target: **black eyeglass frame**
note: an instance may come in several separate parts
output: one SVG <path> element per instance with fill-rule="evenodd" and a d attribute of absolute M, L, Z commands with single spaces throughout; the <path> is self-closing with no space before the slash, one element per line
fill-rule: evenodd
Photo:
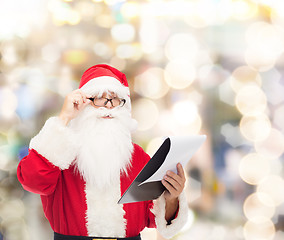
<path fill-rule="evenodd" d="M 120 98 L 116 98 L 120 100 L 120 104 L 118 106 L 114 106 L 112 100 L 114 99 L 112 98 L 103 98 L 101 99 L 106 99 L 106 101 L 104 103 L 104 108 L 110 100 L 111 104 L 111 106 L 114 107 L 123 107 L 125 105 L 126 101 L 127 100 Z M 102 107 L 103 106 L 97 105 L 96 105 L 94 101 L 96 98 L 97 97 L 90 97 L 92 98 L 87 98 L 90 99 L 93 103 L 94 105 L 98 107 Z"/>

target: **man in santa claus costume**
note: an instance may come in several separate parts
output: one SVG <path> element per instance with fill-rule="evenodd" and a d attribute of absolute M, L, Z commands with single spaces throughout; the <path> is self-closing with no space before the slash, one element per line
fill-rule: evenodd
<path fill-rule="evenodd" d="M 167 190 L 156 200 L 125 204 L 118 204 L 119 199 L 150 158 L 138 145 L 133 143 L 131 139 L 131 131 L 136 127 L 136 121 L 131 118 L 131 108 L 130 95 L 127 80 L 124 74 L 113 67 L 103 64 L 98 64 L 85 71 L 81 79 L 79 88 L 66 96 L 62 109 L 58 117 L 53 117 L 47 120 L 41 131 L 30 141 L 29 154 L 20 161 L 18 168 L 18 178 L 25 190 L 40 194 L 45 215 L 54 231 L 54 240 L 99 239 L 121 239 L 136 240 L 141 239 L 140 232 L 146 227 L 156 227 L 163 237 L 170 238 L 180 231 L 187 219 L 187 203 L 184 192 L 185 178 L 183 169 L 181 165 L 177 164 L 177 174 L 171 171 L 167 172 L 162 182 Z"/>

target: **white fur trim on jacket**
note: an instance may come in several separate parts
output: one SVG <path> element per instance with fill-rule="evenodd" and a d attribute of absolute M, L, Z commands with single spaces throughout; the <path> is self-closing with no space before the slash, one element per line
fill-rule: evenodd
<path fill-rule="evenodd" d="M 180 195 L 179 198 L 179 209 L 177 217 L 173 220 L 172 219 L 171 224 L 167 225 L 167 222 L 165 218 L 165 208 L 166 204 L 164 196 L 164 194 L 160 196 L 157 200 L 154 201 L 154 206 L 152 210 L 152 211 L 155 215 L 155 220 L 157 229 L 162 236 L 167 239 L 171 238 L 179 232 L 183 227 L 187 221 L 188 217 L 188 206 L 184 190 Z"/>
<path fill-rule="evenodd" d="M 35 150 L 49 161 L 54 165 L 60 168 L 61 170 L 68 169 L 70 165 L 76 157 L 78 150 L 78 145 L 75 138 L 74 134 L 71 129 L 63 125 L 62 121 L 57 117 L 53 117 L 48 119 L 43 127 L 39 133 L 35 137 L 31 139 L 30 145 L 30 149 L 34 149 Z"/>
<path fill-rule="evenodd" d="M 126 221 L 124 217 L 125 212 L 123 208 L 123 204 L 117 204 L 117 203 L 121 196 L 120 187 L 120 179 L 118 175 L 115 182 L 106 189 L 102 189 L 98 188 L 94 185 L 86 183 L 85 189 L 87 206 L 86 217 L 86 224 L 89 236 L 106 237 L 125 237 L 126 231 Z"/>

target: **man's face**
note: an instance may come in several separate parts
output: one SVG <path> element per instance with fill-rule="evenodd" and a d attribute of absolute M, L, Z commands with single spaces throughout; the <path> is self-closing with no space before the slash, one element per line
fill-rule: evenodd
<path fill-rule="evenodd" d="M 103 93 L 104 94 L 100 97 L 95 96 L 94 99 L 104 99 L 108 102 L 104 105 L 105 108 L 111 109 L 114 108 L 111 103 L 111 101 L 107 101 L 107 99 L 113 99 L 117 97 L 118 96 L 114 93 L 113 92 L 109 93 L 105 93 L 107 92 Z M 95 100 L 91 102 L 92 106 L 96 108 L 103 107 L 103 106 L 99 106 L 94 104 L 96 102 L 94 102 Z"/>
<path fill-rule="evenodd" d="M 94 108 L 98 109 L 103 107 L 107 109 L 112 109 L 117 107 L 121 107 L 125 104 L 125 100 L 118 97 L 116 93 L 113 92 L 107 93 L 106 92 L 101 96 L 100 97 L 96 96 L 89 99 L 92 100 L 91 104 Z M 102 118 L 106 119 L 110 119 L 114 117 L 109 116 L 103 116 Z"/>

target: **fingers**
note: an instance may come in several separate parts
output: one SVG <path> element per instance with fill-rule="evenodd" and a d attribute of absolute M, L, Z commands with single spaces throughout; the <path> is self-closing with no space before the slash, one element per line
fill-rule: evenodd
<path fill-rule="evenodd" d="M 92 97 L 92 96 L 88 94 L 86 94 L 80 90 L 79 91 L 80 96 L 81 95 L 83 103 L 89 103 L 92 101 L 88 99 L 91 97 Z"/>
<path fill-rule="evenodd" d="M 168 191 L 171 199 L 179 196 L 183 189 L 185 185 L 185 181 L 186 181 L 184 172 L 183 168 L 181 164 L 177 164 L 177 174 L 169 170 L 162 181 L 162 183 Z"/>
<path fill-rule="evenodd" d="M 163 179 L 162 182 L 162 183 L 168 192 L 171 197 L 173 198 L 178 196 L 177 191 L 168 181 Z"/>
<path fill-rule="evenodd" d="M 170 177 L 172 179 L 180 185 L 183 186 L 186 180 L 183 168 L 181 164 L 179 162 L 177 165 L 177 174 L 175 174 L 175 173 L 171 171 L 167 171 L 167 172 L 166 176 Z"/>
<path fill-rule="evenodd" d="M 179 162 L 177 165 L 177 172 L 178 176 L 179 176 L 183 179 L 185 180 L 185 175 L 184 170 L 181 164 Z"/>
<path fill-rule="evenodd" d="M 79 89 L 76 90 L 68 94 L 65 99 L 64 103 L 59 116 L 63 121 L 65 125 L 67 125 L 69 121 L 77 116 L 79 112 L 85 108 L 91 101 L 87 98 L 92 97 L 87 94 L 86 94 Z"/>
<path fill-rule="evenodd" d="M 185 180 L 178 175 L 170 171 L 169 172 L 168 170 L 167 175 L 164 176 L 164 180 L 165 180 L 169 183 L 177 190 L 183 189 L 185 181 Z"/>
<path fill-rule="evenodd" d="M 88 105 L 91 101 L 88 99 L 90 96 L 86 94 L 79 89 L 70 93 L 66 98 L 66 105 L 68 105 L 71 112 L 72 110 L 72 109 L 81 111 L 86 105 Z"/>
<path fill-rule="evenodd" d="M 84 103 L 84 99 L 82 95 L 78 93 L 79 94 L 75 94 L 70 96 L 70 100 L 69 101 L 73 103 L 75 108 L 79 108 L 79 106 L 80 106 Z"/>
<path fill-rule="evenodd" d="M 83 92 L 79 89 L 76 90 L 70 93 L 69 97 L 69 101 L 73 103 L 73 104 L 80 105 L 85 103 L 89 103 L 91 101 L 88 98 L 92 97 L 88 95 Z"/>
<path fill-rule="evenodd" d="M 173 190 L 178 191 L 182 188 L 182 186 L 177 180 L 166 175 L 163 180 L 166 181 L 167 184 L 170 184 L 171 188 L 173 188 Z"/>

